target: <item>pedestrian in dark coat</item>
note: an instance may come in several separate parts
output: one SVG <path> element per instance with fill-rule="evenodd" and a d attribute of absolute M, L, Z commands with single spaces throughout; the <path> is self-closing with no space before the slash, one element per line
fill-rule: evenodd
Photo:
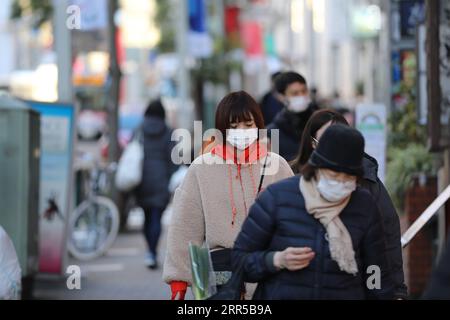
<path fill-rule="evenodd" d="M 395 293 L 396 299 L 407 299 L 408 295 L 404 279 L 403 262 L 401 242 L 401 234 L 399 217 L 388 193 L 385 187 L 378 177 L 378 165 L 377 160 L 367 154 L 364 154 L 363 163 L 364 172 L 363 177 L 360 181 L 360 186 L 369 191 L 376 203 L 382 217 L 384 235 L 386 239 L 386 253 L 390 266 L 392 274 L 391 275 L 396 287 Z M 329 109 L 324 109 L 315 112 L 308 122 L 303 133 L 301 145 L 297 157 L 291 164 L 293 170 L 296 174 L 300 173 L 302 167 L 307 164 L 310 157 L 316 146 L 318 141 L 323 133 L 330 125 L 338 123 L 344 125 L 348 125 L 346 120 L 339 112 Z"/>
<path fill-rule="evenodd" d="M 170 198 L 170 193 L 168 187 L 170 178 L 177 168 L 171 160 L 171 154 L 174 144 L 171 140 L 172 130 L 165 124 L 165 112 L 161 101 L 157 100 L 150 103 L 146 111 L 142 125 L 135 134 L 142 136 L 144 151 L 143 171 L 141 183 L 136 190 L 136 196 L 138 205 L 142 207 L 145 213 L 144 233 L 149 251 L 145 259 L 145 264 L 150 268 L 157 268 L 157 247 L 161 231 L 161 217 L 169 202 Z"/>
<path fill-rule="evenodd" d="M 356 180 L 362 178 L 363 168 L 364 140 L 360 133 L 354 129 L 340 125 L 332 125 L 324 134 L 320 142 L 303 171 L 303 175 L 287 179 L 271 185 L 258 197 L 249 214 L 235 243 L 233 254 L 233 261 L 235 268 L 244 260 L 245 281 L 258 283 L 254 298 L 282 300 L 291 299 L 394 299 L 394 284 L 390 277 L 389 265 L 386 258 L 381 216 L 371 195 L 365 190 L 357 186 Z"/>
<path fill-rule="evenodd" d="M 275 81 L 278 76 L 281 75 L 281 72 L 275 72 L 271 77 L 272 86 L 270 91 L 265 94 L 262 99 L 260 104 L 262 115 L 263 113 L 264 122 L 265 126 L 269 125 L 274 119 L 277 114 L 285 107 L 283 103 L 279 98 L 275 86 Z"/>
<path fill-rule="evenodd" d="M 431 300 L 450 300 L 450 234 L 449 234 L 446 248 L 441 258 L 439 263 L 434 271 L 433 271 L 428 287 L 423 296 L 422 299 Z"/>
<path fill-rule="evenodd" d="M 279 145 L 279 154 L 288 161 L 292 161 L 295 157 L 299 148 L 302 134 L 306 124 L 316 108 L 311 102 L 307 83 L 304 77 L 297 73 L 293 72 L 285 72 L 275 78 L 275 84 L 277 92 L 282 98 L 286 107 L 276 115 L 272 123 L 267 126 L 269 136 L 273 141 L 274 137 L 272 130 L 276 129 L 279 130 L 279 139 L 277 142 Z"/>

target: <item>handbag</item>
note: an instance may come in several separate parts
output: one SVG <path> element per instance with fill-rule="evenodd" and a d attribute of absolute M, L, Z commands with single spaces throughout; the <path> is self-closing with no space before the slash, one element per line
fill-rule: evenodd
<path fill-rule="evenodd" d="M 115 178 L 115 182 L 117 189 L 123 192 L 130 192 L 140 184 L 142 180 L 143 168 L 144 153 L 143 146 L 143 135 L 142 128 L 140 128 L 131 142 L 127 146 L 124 151 L 119 161 L 117 170 Z"/>

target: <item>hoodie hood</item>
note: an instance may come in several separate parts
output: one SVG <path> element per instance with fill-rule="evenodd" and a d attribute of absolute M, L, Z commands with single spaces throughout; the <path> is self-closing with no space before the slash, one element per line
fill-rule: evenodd
<path fill-rule="evenodd" d="M 167 127 L 164 120 L 160 118 L 154 117 L 145 117 L 143 121 L 143 131 L 145 135 L 149 135 L 156 136 L 161 135 L 166 131 Z"/>
<path fill-rule="evenodd" d="M 254 143 L 242 152 L 238 158 L 238 154 L 234 148 L 227 144 L 215 146 L 211 151 L 211 154 L 216 155 L 225 160 L 232 160 L 235 164 L 242 165 L 252 164 L 260 159 L 265 157 L 268 153 L 267 148 L 265 144 L 258 141 Z"/>

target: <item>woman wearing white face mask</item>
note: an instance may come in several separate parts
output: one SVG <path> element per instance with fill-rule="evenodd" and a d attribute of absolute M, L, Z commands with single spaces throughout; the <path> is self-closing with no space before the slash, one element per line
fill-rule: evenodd
<path fill-rule="evenodd" d="M 272 183 L 294 175 L 286 161 L 276 154 L 269 152 L 264 144 L 259 140 L 258 129 L 264 129 L 264 123 L 259 107 L 253 98 L 244 91 L 229 94 L 220 102 L 216 112 L 216 128 L 220 133 L 222 143 L 216 139 L 206 147 L 205 153 L 196 159 L 190 167 L 182 184 L 175 192 L 173 207 L 174 214 L 169 229 L 167 243 L 167 252 L 163 275 L 164 281 L 171 285 L 173 299 L 177 298 L 183 299 L 188 285 L 190 285 L 192 280 L 188 249 L 189 242 L 200 246 L 205 240 L 209 246 L 218 284 L 224 285 L 231 276 L 231 248 L 245 218 L 258 193 Z M 247 298 L 251 296 L 253 289 L 248 287 Z M 265 162 L 267 169 L 263 169 Z"/>
<path fill-rule="evenodd" d="M 254 298 L 263 299 L 394 299 L 394 284 L 389 275 L 389 265 L 386 258 L 380 213 L 371 195 L 363 189 L 357 187 L 357 181 L 363 174 L 364 137 L 356 130 L 342 125 L 332 125 L 325 132 L 307 164 L 302 171 L 302 176 L 296 176 L 274 184 L 266 189 L 258 198 L 250 210 L 249 215 L 235 243 L 233 254 L 233 265 L 244 263 L 246 274 L 245 281 L 259 283 Z M 368 287 L 368 278 L 376 269 L 378 285 Z"/>
<path fill-rule="evenodd" d="M 401 236 L 400 223 L 398 215 L 390 197 L 385 187 L 378 177 L 378 163 L 374 158 L 364 153 L 363 163 L 364 171 L 363 177 L 359 181 L 360 186 L 370 192 L 374 199 L 381 214 L 383 222 L 383 229 L 386 240 L 386 253 L 391 269 L 391 276 L 395 283 L 395 295 L 397 299 L 408 299 L 408 291 L 404 279 L 402 249 L 400 240 Z M 301 170 L 308 162 L 322 135 L 330 125 L 337 124 L 349 125 L 345 118 L 341 114 L 336 111 L 328 109 L 323 109 L 314 113 L 306 125 L 297 157 L 291 164 L 294 173 L 298 174 Z"/>

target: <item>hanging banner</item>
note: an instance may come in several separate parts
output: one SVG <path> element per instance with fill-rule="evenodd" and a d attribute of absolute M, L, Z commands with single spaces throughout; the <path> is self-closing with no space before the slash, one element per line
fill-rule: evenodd
<path fill-rule="evenodd" d="M 55 274 L 65 274 L 65 262 L 67 255 L 66 245 L 68 220 L 70 209 L 70 197 L 72 181 L 72 171 L 74 124 L 74 109 L 72 105 L 54 103 L 56 104 L 26 101 L 30 107 L 41 114 L 41 147 L 39 213 L 39 228 L 40 232 L 39 247 L 39 272 Z"/>
<path fill-rule="evenodd" d="M 356 128 L 361 132 L 365 139 L 365 152 L 377 160 L 378 164 L 378 177 L 384 184 L 385 178 L 386 166 L 387 126 L 387 115 L 386 106 L 379 104 L 359 104 L 356 109 Z"/>
<path fill-rule="evenodd" d="M 262 27 L 258 22 L 254 21 L 245 21 L 242 25 L 242 41 L 245 50 L 245 54 L 249 57 L 262 57 L 264 54 L 264 42 L 263 31 Z"/>
<path fill-rule="evenodd" d="M 206 22 L 206 17 L 207 13 L 206 4 L 204 0 L 188 0 L 189 20 L 188 45 L 189 52 L 192 57 L 199 58 L 206 58 L 211 56 L 213 52 L 213 47 L 212 40 L 210 36 L 207 31 Z"/>

